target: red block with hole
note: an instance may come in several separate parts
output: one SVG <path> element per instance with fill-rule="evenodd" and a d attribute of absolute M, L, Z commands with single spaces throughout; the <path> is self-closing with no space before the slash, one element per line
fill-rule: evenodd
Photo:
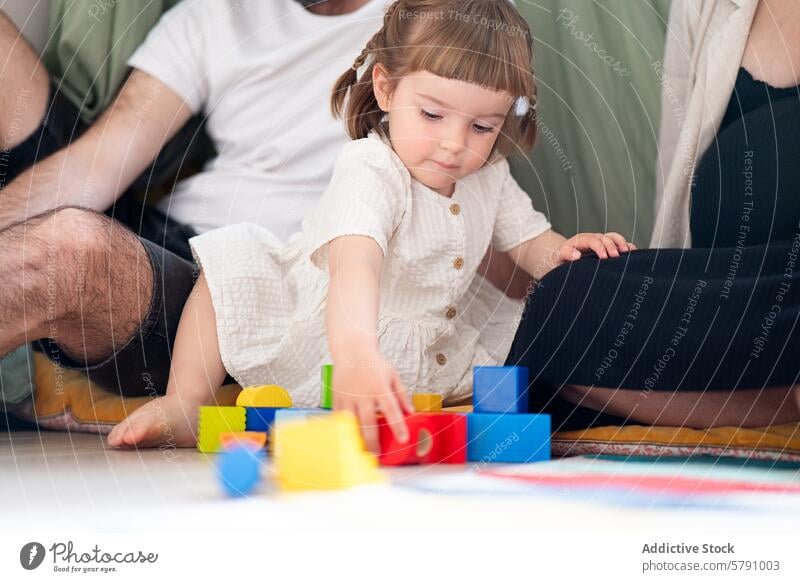
<path fill-rule="evenodd" d="M 381 417 L 378 421 L 380 447 L 379 462 L 383 465 L 425 464 L 434 463 L 466 463 L 467 420 L 465 415 L 449 413 L 415 413 L 405 417 L 410 439 L 403 444 L 397 441 L 385 419 Z"/>

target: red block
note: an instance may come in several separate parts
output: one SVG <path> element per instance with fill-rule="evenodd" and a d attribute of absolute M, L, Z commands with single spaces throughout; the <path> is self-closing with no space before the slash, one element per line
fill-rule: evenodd
<path fill-rule="evenodd" d="M 415 413 L 405 417 L 410 439 L 405 444 L 397 441 L 385 419 L 381 417 L 378 421 L 380 448 L 379 463 L 384 465 L 424 464 L 435 463 L 466 463 L 467 418 L 463 415 L 450 413 Z"/>

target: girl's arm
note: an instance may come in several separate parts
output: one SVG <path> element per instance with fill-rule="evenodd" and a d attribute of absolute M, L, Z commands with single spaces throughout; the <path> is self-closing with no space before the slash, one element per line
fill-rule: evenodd
<path fill-rule="evenodd" d="M 634 244 L 626 242 L 625 238 L 616 233 L 584 233 L 578 234 L 569 239 L 550 229 L 533 239 L 527 241 L 509 250 L 509 255 L 515 263 L 528 273 L 536 280 L 540 280 L 552 269 L 566 262 L 577 260 L 583 256 L 583 251 L 592 251 L 601 259 L 620 256 L 620 253 L 636 249 Z"/>
<path fill-rule="evenodd" d="M 349 410 L 358 416 L 367 446 L 373 452 L 378 453 L 378 436 L 375 413 L 381 411 L 398 439 L 403 443 L 409 438 L 402 412 L 413 412 L 404 387 L 392 365 L 380 354 L 377 330 L 380 298 L 379 294 L 383 257 L 382 249 L 372 238 L 365 236 L 349 235 L 336 238 L 329 243 L 328 255 L 329 284 L 326 308 L 326 323 L 329 347 L 334 363 L 334 409 Z"/>

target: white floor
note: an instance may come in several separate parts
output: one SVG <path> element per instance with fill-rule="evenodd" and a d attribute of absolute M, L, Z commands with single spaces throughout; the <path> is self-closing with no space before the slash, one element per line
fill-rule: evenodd
<path fill-rule="evenodd" d="M 19 432 L 0 435 L 0 532 L 6 537 L 23 532 L 78 532 L 110 535 L 149 532 L 147 536 L 180 531 L 207 538 L 227 531 L 246 538 L 249 530 L 283 531 L 285 536 L 306 535 L 310 532 L 380 531 L 415 537 L 432 535 L 438 546 L 446 547 L 446 542 L 479 535 L 505 540 L 505 551 L 510 551 L 508 532 L 525 532 L 525 544 L 568 540 L 567 549 L 577 542 L 587 551 L 598 552 L 606 545 L 628 544 L 626 554 L 630 559 L 640 558 L 641 544 L 661 537 L 710 535 L 720 542 L 735 535 L 757 538 L 755 543 L 766 543 L 770 539 L 797 541 L 800 530 L 800 511 L 797 504 L 786 510 L 779 499 L 747 511 L 707 510 L 620 505 L 529 494 L 451 494 L 419 491 L 405 486 L 432 477 L 463 472 L 465 467 L 408 467 L 389 470 L 393 485 L 364 487 L 336 493 L 277 494 L 267 478 L 263 487 L 249 499 L 227 500 L 218 485 L 212 459 L 191 449 L 162 452 L 154 450 L 140 452 L 109 450 L 102 435 L 49 432 Z M 468 547 L 460 549 L 468 557 Z"/>

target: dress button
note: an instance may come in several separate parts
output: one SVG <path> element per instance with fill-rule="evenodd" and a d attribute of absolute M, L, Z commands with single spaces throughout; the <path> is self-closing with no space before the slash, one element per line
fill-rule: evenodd
<path fill-rule="evenodd" d="M 446 312 L 446 318 L 448 319 L 452 319 L 457 315 L 457 311 L 454 307 L 450 307 Z"/>
<path fill-rule="evenodd" d="M 439 365 L 445 365 L 447 359 L 445 355 L 439 352 L 436 356 L 436 360 Z"/>
<path fill-rule="evenodd" d="M 464 263 L 464 259 L 460 257 L 458 257 L 453 261 L 453 265 L 455 269 L 460 269 L 463 267 Z"/>
<path fill-rule="evenodd" d="M 452 203 L 450 207 L 450 212 L 454 215 L 458 215 L 460 212 L 460 205 L 456 203 Z"/>

